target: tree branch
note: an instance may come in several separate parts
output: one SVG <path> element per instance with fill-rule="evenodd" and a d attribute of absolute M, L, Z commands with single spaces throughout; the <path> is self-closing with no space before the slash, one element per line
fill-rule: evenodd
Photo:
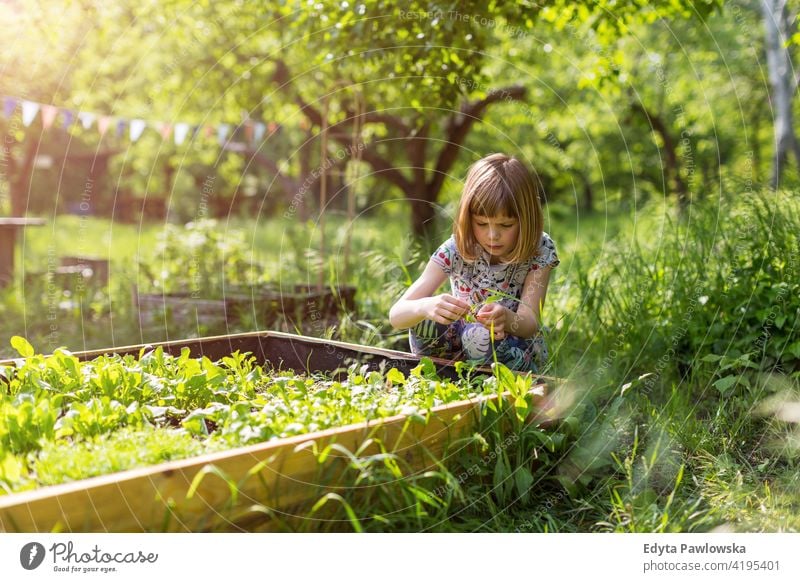
<path fill-rule="evenodd" d="M 250 148 L 238 149 L 229 142 L 222 146 L 225 150 L 243 154 L 255 163 L 275 175 L 282 187 L 288 195 L 293 195 L 300 191 L 300 185 L 299 181 L 287 176 L 279 167 L 276 162 L 259 151 Z"/>
<path fill-rule="evenodd" d="M 507 102 L 524 100 L 526 90 L 524 86 L 515 85 L 506 88 L 491 90 L 484 99 L 465 103 L 458 114 L 451 116 L 448 125 L 448 131 L 446 139 L 446 144 L 440 153 L 428 189 L 434 193 L 439 191 L 456 160 L 462 144 L 475 122 L 480 120 L 489 106 L 495 103 L 503 101 Z"/>
<path fill-rule="evenodd" d="M 683 201 L 688 199 L 688 188 L 680 174 L 680 165 L 677 153 L 677 147 L 674 140 L 662 118 L 658 115 L 650 112 L 640 101 L 633 101 L 630 105 L 633 111 L 641 114 L 647 121 L 652 131 L 660 135 L 664 143 L 663 149 L 666 156 L 666 165 L 673 178 L 679 199 Z"/>

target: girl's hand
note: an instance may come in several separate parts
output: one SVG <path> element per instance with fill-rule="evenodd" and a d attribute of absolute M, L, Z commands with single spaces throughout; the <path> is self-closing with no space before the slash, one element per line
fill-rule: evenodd
<path fill-rule="evenodd" d="M 425 311 L 426 318 L 445 325 L 448 325 L 462 318 L 468 312 L 470 307 L 468 303 L 460 299 L 449 294 L 443 294 L 430 297 Z"/>
<path fill-rule="evenodd" d="M 494 331 L 494 335 L 496 339 L 503 339 L 505 336 L 505 328 L 508 312 L 507 308 L 496 302 L 482 306 L 476 315 L 476 320 L 490 330 L 493 323 Z"/>

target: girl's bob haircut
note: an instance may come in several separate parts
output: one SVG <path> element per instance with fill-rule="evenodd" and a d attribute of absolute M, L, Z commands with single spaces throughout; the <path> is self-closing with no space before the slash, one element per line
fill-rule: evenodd
<path fill-rule="evenodd" d="M 468 171 L 453 230 L 456 245 L 460 254 L 468 262 L 476 261 L 482 250 L 474 235 L 472 227 L 472 217 L 476 215 L 492 218 L 505 217 L 517 219 L 520 227 L 516 247 L 505 263 L 519 263 L 538 255 L 543 229 L 543 216 L 539 195 L 540 190 L 538 177 L 516 158 L 496 152 L 474 163 Z"/>

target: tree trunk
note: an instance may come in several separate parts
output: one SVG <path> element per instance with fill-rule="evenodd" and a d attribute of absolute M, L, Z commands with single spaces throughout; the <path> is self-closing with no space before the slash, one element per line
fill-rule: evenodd
<path fill-rule="evenodd" d="M 417 238 L 430 240 L 434 229 L 435 206 L 438 196 L 460 153 L 465 139 L 476 122 L 480 122 L 487 108 L 496 103 L 524 101 L 526 90 L 521 84 L 490 91 L 483 98 L 463 103 L 458 111 L 450 114 L 444 121 L 443 146 L 437 154 L 426 155 L 427 134 L 432 124 L 429 118 L 421 128 L 415 130 L 416 124 L 409 124 L 401 117 L 370 110 L 367 103 L 366 111 L 357 115 L 353 112 L 347 112 L 344 122 L 338 124 L 337 131 L 331 133 L 329 138 L 345 147 L 352 147 L 351 125 L 357 120 L 362 124 L 378 123 L 384 125 L 388 132 L 388 140 L 406 140 L 406 155 L 410 164 L 404 164 L 391 157 L 382 156 L 378 151 L 377 141 L 363 145 L 363 149 L 360 153 L 362 161 L 370 166 L 375 176 L 399 188 L 411 205 L 412 231 Z M 273 81 L 278 84 L 281 90 L 295 102 L 312 126 L 323 126 L 323 114 L 294 90 L 291 80 L 292 76 L 283 60 L 275 60 L 276 69 Z M 306 174 L 301 155 L 301 182 Z M 411 166 L 411 178 L 407 176 L 405 168 Z"/>
<path fill-rule="evenodd" d="M 426 246 L 432 245 L 435 225 L 435 203 L 429 199 L 418 196 L 406 196 L 411 206 L 412 230 L 415 240 L 423 241 Z"/>
<path fill-rule="evenodd" d="M 9 153 L 8 158 L 8 165 L 10 170 L 8 178 L 10 190 L 11 216 L 21 217 L 25 216 L 28 206 L 29 188 L 33 170 L 33 164 L 37 149 L 37 140 L 30 139 L 25 148 L 22 161 L 18 163 L 13 159 L 13 154 Z"/>
<path fill-rule="evenodd" d="M 593 211 L 594 199 L 594 194 L 590 179 L 583 173 L 579 173 L 584 185 L 583 194 L 583 209 L 590 213 Z"/>
<path fill-rule="evenodd" d="M 791 37 L 791 33 L 786 0 L 762 0 L 761 4 L 766 36 L 766 52 L 771 92 L 770 99 L 774 117 L 774 130 L 775 148 L 772 160 L 771 187 L 776 189 L 789 153 L 793 154 L 800 168 L 800 149 L 793 126 L 792 103 L 795 88 L 789 51 L 786 45 Z"/>
<path fill-rule="evenodd" d="M 647 119 L 652 131 L 656 132 L 662 138 L 663 144 L 663 158 L 667 182 L 671 179 L 674 185 L 673 186 L 678 198 L 679 208 L 682 212 L 688 208 L 689 202 L 689 192 L 686 184 L 680 174 L 680 164 L 678 158 L 676 143 L 669 131 L 666 124 L 661 117 L 651 112 L 640 102 L 636 101 L 631 106 L 633 110 L 639 112 Z"/>

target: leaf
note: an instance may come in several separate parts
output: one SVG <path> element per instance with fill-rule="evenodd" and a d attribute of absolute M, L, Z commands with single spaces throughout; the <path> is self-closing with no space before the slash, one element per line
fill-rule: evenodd
<path fill-rule="evenodd" d="M 515 482 L 517 493 L 523 503 L 527 502 L 530 495 L 530 489 L 534 480 L 530 471 L 525 467 L 518 467 L 514 474 Z"/>
<path fill-rule="evenodd" d="M 495 465 L 493 476 L 493 485 L 495 490 L 498 495 L 502 495 L 506 483 L 509 477 L 509 473 L 504 459 L 502 455 L 500 455 Z"/>
<path fill-rule="evenodd" d="M 27 358 L 31 357 L 35 355 L 35 351 L 31 344 L 24 338 L 20 336 L 13 336 L 10 341 L 11 345 L 22 357 Z"/>
<path fill-rule="evenodd" d="M 318 511 L 326 504 L 328 500 L 334 500 L 340 503 L 346 513 L 352 527 L 358 533 L 363 533 L 363 529 L 353 509 L 347 501 L 341 496 L 335 493 L 328 493 L 318 500 L 311 509 L 310 515 L 314 515 Z"/>
<path fill-rule="evenodd" d="M 724 393 L 730 389 L 738 381 L 739 377 L 735 375 L 730 375 L 719 379 L 712 385 L 722 393 Z"/>
<path fill-rule="evenodd" d="M 499 391 L 510 391 L 511 393 L 516 395 L 516 377 L 506 366 L 500 363 L 495 363 L 491 366 L 498 381 L 498 385 Z"/>
<path fill-rule="evenodd" d="M 641 375 L 636 379 L 628 383 L 624 384 L 621 388 L 620 396 L 623 396 L 631 387 L 637 386 L 641 383 L 646 379 L 655 375 L 652 373 L 646 373 Z"/>
<path fill-rule="evenodd" d="M 431 359 L 423 356 L 420 360 L 420 364 L 410 371 L 411 375 L 419 378 L 428 379 L 432 379 L 436 377 L 436 367 Z"/>
<path fill-rule="evenodd" d="M 529 407 L 527 402 L 523 396 L 518 396 L 515 400 L 514 404 L 516 412 L 517 417 L 521 422 L 524 421 L 527 416 Z"/>
<path fill-rule="evenodd" d="M 227 484 L 230 494 L 230 501 L 231 505 L 235 506 L 238 498 L 239 489 L 235 481 L 224 471 L 218 467 L 212 464 L 208 464 L 203 466 L 201 470 L 195 475 L 186 494 L 186 499 L 190 500 L 194 497 L 206 475 L 215 475 Z"/>
<path fill-rule="evenodd" d="M 723 359 L 723 356 L 721 356 L 713 354 L 710 354 L 705 356 L 699 361 L 711 363 L 715 363 Z"/>
<path fill-rule="evenodd" d="M 12 484 L 20 480 L 24 471 L 23 466 L 14 454 L 6 453 L 0 463 L 0 478 Z"/>
<path fill-rule="evenodd" d="M 202 413 L 193 412 L 181 422 L 183 427 L 192 434 L 199 436 L 208 436 L 208 429 L 205 421 L 206 415 Z"/>
<path fill-rule="evenodd" d="M 406 379 L 402 372 L 395 368 L 391 368 L 386 374 L 386 380 L 394 384 L 405 384 Z"/>

